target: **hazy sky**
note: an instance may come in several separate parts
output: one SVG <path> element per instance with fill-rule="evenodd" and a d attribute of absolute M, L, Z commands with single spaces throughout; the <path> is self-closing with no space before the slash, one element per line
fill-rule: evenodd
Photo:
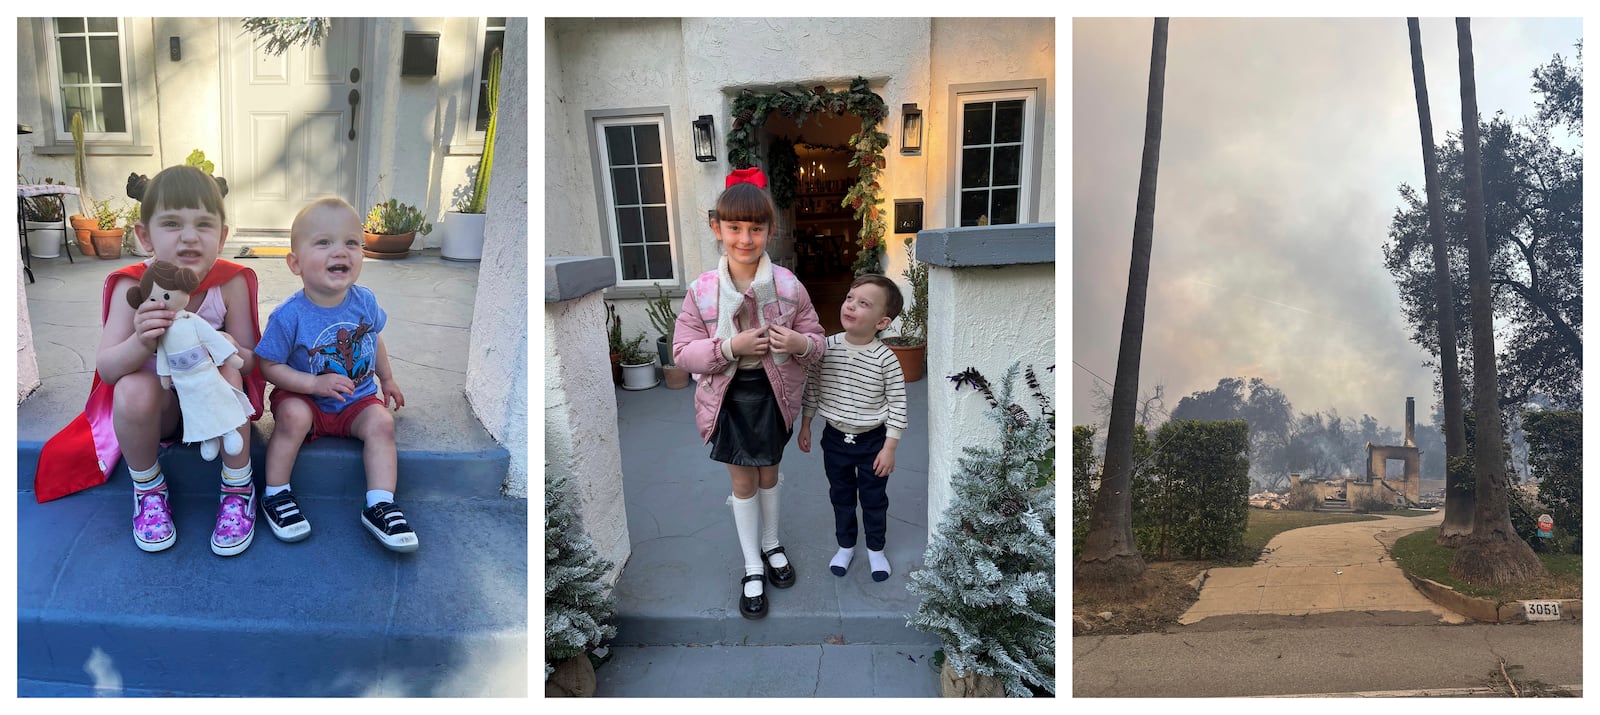
<path fill-rule="evenodd" d="M 1403 182 L 1423 191 L 1423 174 L 1406 23 L 1401 19 L 1172 19 L 1169 26 L 1165 100 L 1153 249 L 1140 378 L 1141 393 L 1163 382 L 1167 411 L 1192 392 L 1213 388 L 1225 376 L 1261 376 L 1284 391 L 1298 413 L 1334 408 L 1349 418 L 1368 413 L 1399 431 L 1407 395 L 1416 396 L 1418 423 L 1427 424 L 1433 406 L 1432 377 L 1400 314 L 1397 290 L 1383 263 L 1382 249 Z M 1114 380 L 1126 288 L 1144 126 L 1152 21 L 1078 18 L 1072 22 L 1072 359 L 1106 380 Z M 1478 110 L 1486 118 L 1501 109 L 1514 118 L 1532 115 L 1531 71 L 1558 53 L 1572 61 L 1583 30 L 1579 19 L 1473 20 Z M 1455 27 L 1452 19 L 1423 19 L 1422 40 L 1436 145 L 1461 127 Z M 1090 373 L 1072 365 L 1073 423 L 1094 424 Z"/>

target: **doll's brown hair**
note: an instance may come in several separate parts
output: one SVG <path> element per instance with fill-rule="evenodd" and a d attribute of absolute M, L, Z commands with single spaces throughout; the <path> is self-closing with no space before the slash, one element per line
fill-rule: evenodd
<path fill-rule="evenodd" d="M 201 279 L 193 270 L 160 260 L 150 263 L 137 286 L 129 288 L 126 295 L 129 304 L 136 309 L 150 297 L 156 284 L 192 293 L 198 288 Z"/>

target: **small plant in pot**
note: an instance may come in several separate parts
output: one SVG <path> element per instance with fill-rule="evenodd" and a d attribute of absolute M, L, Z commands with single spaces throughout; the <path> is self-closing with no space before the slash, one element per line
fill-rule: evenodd
<path fill-rule="evenodd" d="M 902 311 L 900 318 L 900 336 L 884 338 L 882 342 L 892 350 L 900 362 L 905 382 L 909 383 L 922 379 L 924 373 L 928 320 L 928 265 L 911 258 L 908 267 L 901 273 L 911 287 L 910 307 Z M 908 258 L 912 252 L 912 238 L 906 240 Z"/>
<path fill-rule="evenodd" d="M 653 325 L 661 335 L 657 340 L 657 349 L 661 362 L 664 380 L 668 389 L 681 389 L 689 385 L 689 371 L 672 363 L 672 337 L 677 316 L 672 309 L 671 301 L 663 287 L 657 286 L 657 297 L 648 300 L 647 313 Z"/>
<path fill-rule="evenodd" d="M 55 258 L 60 256 L 66 233 L 65 212 L 60 195 L 46 195 L 26 198 L 22 202 L 25 224 L 28 235 L 28 243 L 29 253 L 36 258 Z M 20 183 L 32 185 L 54 185 L 54 180 L 48 177 L 41 182 L 21 179 Z"/>
<path fill-rule="evenodd" d="M 416 207 L 392 199 L 377 203 L 370 209 L 363 226 L 365 242 L 363 253 L 366 257 L 382 259 L 394 259 L 406 257 L 417 234 L 426 235 L 432 231 L 432 225 L 426 221 L 422 213 Z"/>
<path fill-rule="evenodd" d="M 121 225 L 125 212 L 114 204 L 115 199 L 106 199 L 91 203 L 96 227 L 89 231 L 95 254 L 99 258 L 108 260 L 121 258 L 124 235 L 124 230 Z"/>
<path fill-rule="evenodd" d="M 621 361 L 623 346 L 623 342 L 620 318 L 616 313 L 615 306 L 608 302 L 606 306 L 607 316 L 606 323 L 607 329 L 608 349 L 614 385 L 622 385 Z"/>
<path fill-rule="evenodd" d="M 620 364 L 622 375 L 622 388 L 628 390 L 641 390 L 653 388 L 658 382 L 655 373 L 656 354 L 644 347 L 645 335 L 641 330 L 636 336 L 622 345 Z"/>

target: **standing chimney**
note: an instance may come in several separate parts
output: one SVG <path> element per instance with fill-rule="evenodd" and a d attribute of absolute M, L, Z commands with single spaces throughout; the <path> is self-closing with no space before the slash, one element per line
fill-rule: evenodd
<path fill-rule="evenodd" d="M 1415 447 L 1414 438 L 1414 397 L 1407 396 L 1406 400 L 1404 442 L 1404 446 L 1411 447 Z"/>

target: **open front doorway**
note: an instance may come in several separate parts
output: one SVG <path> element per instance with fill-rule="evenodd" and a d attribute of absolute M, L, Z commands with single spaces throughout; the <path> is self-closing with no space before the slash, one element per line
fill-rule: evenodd
<path fill-rule="evenodd" d="M 793 119 L 774 112 L 763 126 L 766 133 L 761 142 L 771 155 L 775 140 L 793 142 L 793 202 L 785 208 L 778 191 L 773 193 L 780 201 L 778 221 L 768 251 L 773 260 L 792 269 L 806 287 L 827 335 L 840 332 L 839 311 L 854 275 L 851 268 L 860 249 L 858 235 L 860 224 L 851 208 L 842 204 L 848 190 L 857 180 L 857 169 L 847 166 L 853 154 L 849 147 L 850 137 L 860 130 L 861 119 L 851 114 L 818 113 L 810 115 L 802 128 Z M 787 162 L 773 162 L 769 156 L 762 166 L 781 166 Z"/>

